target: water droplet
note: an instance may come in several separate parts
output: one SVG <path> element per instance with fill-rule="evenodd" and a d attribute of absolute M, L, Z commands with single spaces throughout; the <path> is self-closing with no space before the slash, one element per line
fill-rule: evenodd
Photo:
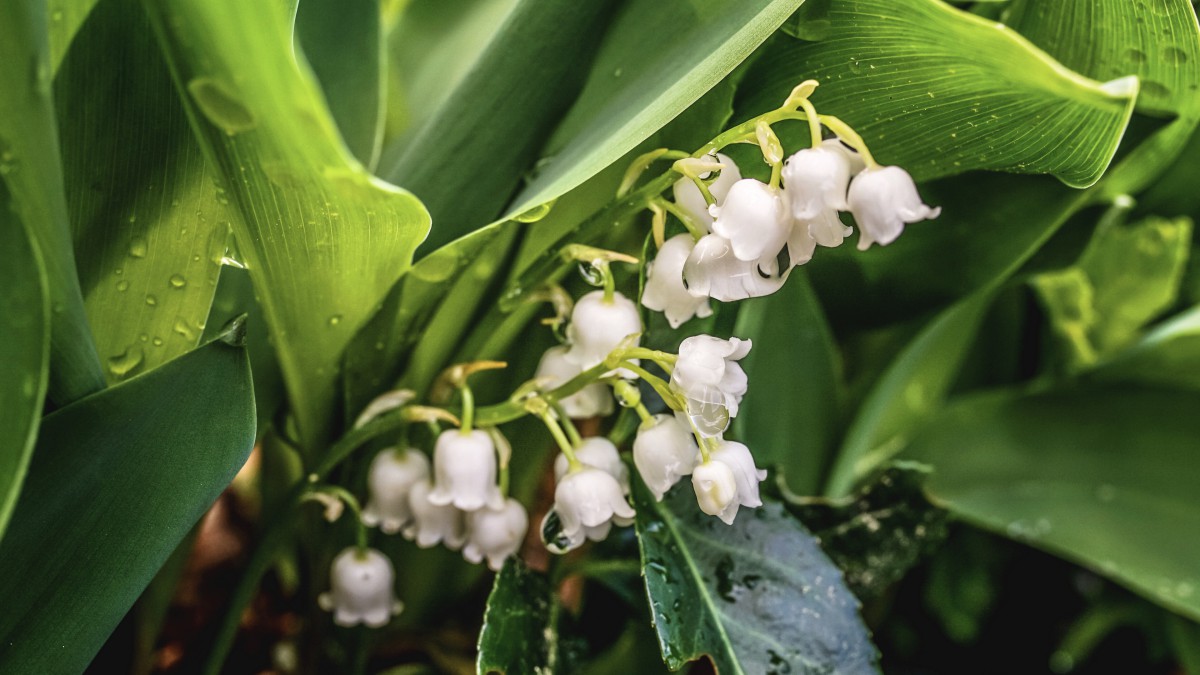
<path fill-rule="evenodd" d="M 1141 90 L 1144 95 L 1156 98 L 1171 98 L 1171 93 L 1170 89 L 1161 83 L 1151 80 L 1146 80 L 1141 83 Z"/>
<path fill-rule="evenodd" d="M 247 267 L 244 263 L 229 256 L 222 256 L 219 260 L 220 265 L 229 266 L 239 269 L 247 269 Z"/>
<path fill-rule="evenodd" d="M 178 317 L 173 324 L 173 331 L 189 341 L 196 339 L 196 332 L 191 329 L 186 320 L 181 317 Z"/>
<path fill-rule="evenodd" d="M 175 274 L 170 277 L 169 282 L 172 288 L 176 289 L 180 289 L 184 288 L 187 284 L 186 278 L 179 274 Z"/>
<path fill-rule="evenodd" d="M 1163 49 L 1163 58 L 1166 63 L 1176 66 L 1183 65 L 1188 61 L 1189 57 L 1187 52 L 1177 47 L 1170 46 Z"/>
<path fill-rule="evenodd" d="M 145 298 L 146 304 L 150 306 L 157 306 L 158 302 L 157 298 L 152 294 L 147 294 Z"/>
<path fill-rule="evenodd" d="M 536 222 L 546 217 L 551 211 L 556 201 L 552 200 L 532 208 L 518 215 L 513 217 L 513 220 L 524 223 L 529 223 Z"/>
<path fill-rule="evenodd" d="M 582 262 L 578 265 L 579 273 L 588 284 L 596 287 L 600 287 L 604 285 L 604 275 L 601 271 L 599 266 L 588 262 Z"/>
<path fill-rule="evenodd" d="M 116 288 L 118 292 L 125 292 L 129 288 L 130 284 L 128 280 L 121 279 L 123 280 L 117 281 Z"/>
<path fill-rule="evenodd" d="M 136 258 L 143 258 L 147 255 L 148 247 L 146 239 L 140 236 L 136 236 L 131 239 L 129 251 L 129 256 Z"/>
<path fill-rule="evenodd" d="M 253 115 L 237 97 L 230 87 L 218 79 L 210 77 L 199 77 L 188 82 L 187 88 L 203 114 L 214 124 L 230 135 L 251 130 L 255 127 L 256 121 Z"/>
<path fill-rule="evenodd" d="M 120 378 L 126 377 L 139 367 L 143 363 L 144 355 L 142 348 L 136 345 L 132 345 L 120 354 L 112 356 L 108 360 L 109 369 L 113 376 Z"/>
<path fill-rule="evenodd" d="M 787 675 L 792 670 L 790 662 L 774 651 L 768 650 L 769 663 L 770 669 L 767 671 L 768 675 Z"/>
<path fill-rule="evenodd" d="M 340 324 L 342 320 L 342 315 L 332 315 L 328 320 L 328 326 L 334 327 Z"/>
<path fill-rule="evenodd" d="M 20 165 L 14 154 L 11 151 L 5 150 L 0 153 L 0 175 L 6 175 L 14 173 L 18 171 Z"/>
<path fill-rule="evenodd" d="M 51 14 L 51 20 L 55 23 L 59 23 L 63 21 L 64 17 L 64 12 L 60 9 L 55 9 Z"/>
<path fill-rule="evenodd" d="M 728 602 L 735 602 L 736 598 L 733 594 L 735 585 L 732 578 L 734 567 L 734 562 L 730 556 L 725 556 L 717 563 L 716 572 L 717 594 L 724 600 Z"/>
<path fill-rule="evenodd" d="M 849 65 L 849 69 L 852 73 L 857 74 L 861 74 L 864 69 L 861 62 L 855 58 L 851 58 Z"/>
<path fill-rule="evenodd" d="M 151 343 L 155 346 L 161 346 L 164 344 L 164 340 L 160 337 L 154 337 Z"/>
<path fill-rule="evenodd" d="M 1126 50 L 1125 55 L 1126 59 L 1135 64 L 1145 63 L 1148 57 L 1146 53 L 1139 49 L 1133 48 Z"/>

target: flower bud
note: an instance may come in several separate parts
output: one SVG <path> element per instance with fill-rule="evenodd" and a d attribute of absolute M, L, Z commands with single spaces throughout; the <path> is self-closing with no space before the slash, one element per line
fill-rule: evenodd
<path fill-rule="evenodd" d="M 714 219 L 709 213 L 708 206 L 699 189 L 690 178 L 685 177 L 677 180 L 673 187 L 674 202 L 693 217 L 695 221 L 710 230 Z M 738 166 L 731 158 L 718 152 L 715 159 L 724 167 L 718 177 L 708 187 L 718 206 L 722 204 L 731 187 L 742 179 Z M 701 178 L 707 179 L 709 174 L 701 174 Z"/>
<path fill-rule="evenodd" d="M 419 548 L 429 548 L 442 542 L 450 550 L 456 550 L 462 546 L 465 540 L 463 512 L 451 505 L 438 505 L 430 502 L 429 495 L 433 487 L 429 481 L 421 481 L 413 485 L 409 493 L 409 505 L 413 518 L 409 525 L 404 528 L 403 535 L 410 540 L 414 540 Z"/>
<path fill-rule="evenodd" d="M 586 386 L 578 392 L 558 401 L 565 413 L 572 418 L 587 418 L 597 416 L 606 416 L 612 413 L 614 409 L 612 395 L 604 384 L 594 383 Z M 582 367 L 566 359 L 567 346 L 556 346 L 547 350 L 539 363 L 535 377 L 545 382 L 546 389 L 560 386 L 581 373 Z"/>
<path fill-rule="evenodd" d="M 575 305 L 566 333 L 571 346 L 565 356 L 567 360 L 585 369 L 598 365 L 630 335 L 641 333 L 643 329 L 636 305 L 621 293 L 615 292 L 611 303 L 604 300 L 604 291 L 597 290 L 584 295 Z"/>
<path fill-rule="evenodd" d="M 941 209 L 929 207 L 922 202 L 912 178 L 904 169 L 894 166 L 866 168 L 851 181 L 848 196 L 849 209 L 854 216 L 860 231 L 858 250 L 867 250 L 872 243 L 887 245 L 894 241 L 903 231 L 905 224 L 939 217 Z"/>
<path fill-rule="evenodd" d="M 461 510 L 472 511 L 487 506 L 498 509 L 503 506 L 503 498 L 496 483 L 497 463 L 494 445 L 489 435 L 480 429 L 464 433 L 461 429 L 450 429 L 442 432 L 438 437 L 435 448 L 434 459 L 435 487 L 427 497 L 432 504 L 442 506 L 451 504 Z"/>
<path fill-rule="evenodd" d="M 720 207 L 712 227 L 713 233 L 729 240 L 731 249 L 738 260 L 753 263 L 774 259 L 785 245 L 791 230 L 791 220 L 784 211 L 783 202 L 777 189 L 754 179 L 743 179 L 732 186 L 724 202 Z"/>
<path fill-rule="evenodd" d="M 684 282 L 683 272 L 685 264 L 696 243 L 689 234 L 680 234 L 666 241 L 659 250 L 655 259 L 647 265 L 647 278 L 641 301 L 642 305 L 651 310 L 664 312 L 670 326 L 674 329 L 694 316 L 703 318 L 712 315 L 706 296 L 695 296 L 690 293 Z"/>
<path fill-rule="evenodd" d="M 714 460 L 696 465 L 692 474 L 692 482 L 697 498 L 698 504 L 703 512 L 720 517 L 726 524 L 732 524 L 738 509 L 736 478 L 731 468 L 723 463 Z"/>
<path fill-rule="evenodd" d="M 682 476 L 690 474 L 696 463 L 698 449 L 689 428 L 672 415 L 660 414 L 640 427 L 633 444 L 633 456 L 638 472 L 657 500 L 662 501 L 663 497 L 678 481 Z"/>
<path fill-rule="evenodd" d="M 363 512 L 362 521 L 369 526 L 378 526 L 383 533 L 394 534 L 411 520 L 412 514 L 408 501 L 409 493 L 414 484 L 428 479 L 430 471 L 429 461 L 422 452 L 412 449 L 399 450 L 395 448 L 387 448 L 379 453 L 371 463 L 368 476 L 368 502 Z"/>
<path fill-rule="evenodd" d="M 334 622 L 341 626 L 354 626 L 361 623 L 371 627 L 379 627 L 385 625 L 393 615 L 401 612 L 402 604 L 397 601 L 393 593 L 394 569 L 391 561 L 378 550 L 372 549 L 359 550 L 355 546 L 344 550 L 335 557 L 330 570 L 330 591 L 319 596 L 318 603 L 324 610 L 333 612 Z"/>
<path fill-rule="evenodd" d="M 487 558 L 488 566 L 494 571 L 499 571 L 507 557 L 514 554 L 520 549 L 528 527 L 528 516 L 525 508 L 515 499 L 507 498 L 502 509 L 496 510 L 485 508 L 467 514 L 467 541 L 463 549 L 463 556 L 469 562 L 476 564 Z"/>

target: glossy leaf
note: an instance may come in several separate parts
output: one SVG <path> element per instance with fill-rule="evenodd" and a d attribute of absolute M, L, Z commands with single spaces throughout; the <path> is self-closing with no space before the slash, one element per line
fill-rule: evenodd
<path fill-rule="evenodd" d="M 519 675 L 527 673 L 555 673 L 568 671 L 560 669 L 558 637 L 558 617 L 561 610 L 552 584 L 545 574 L 531 570 L 518 559 L 510 558 L 496 577 L 487 605 L 478 645 L 477 672 L 482 674 L 499 673 L 506 675 Z"/>
<path fill-rule="evenodd" d="M 838 116 L 857 130 L 880 162 L 903 166 L 920 181 L 977 169 L 1053 174 L 1072 187 L 1094 185 L 1109 164 L 1130 118 L 1137 90 L 1136 80 L 1125 80 L 1102 85 L 1071 72 L 1008 28 L 956 9 L 939 0 L 834 0 L 828 11 L 829 33 L 818 42 L 783 39 L 759 61 L 748 81 L 748 95 L 738 111 L 741 119 L 775 108 L 797 82 L 811 77 L 823 83 L 812 99 L 819 112 Z"/>
<path fill-rule="evenodd" d="M 755 450 L 756 459 L 761 465 L 780 467 L 790 489 L 801 495 L 819 494 L 824 472 L 828 470 L 834 445 L 840 432 L 842 387 L 840 357 L 822 309 L 803 271 L 795 271 L 781 291 L 771 296 L 746 301 L 740 305 L 734 335 L 753 341 L 753 347 L 742 363 L 752 385 L 747 394 L 741 414 L 734 420 L 735 436 Z"/>
<path fill-rule="evenodd" d="M 209 2 L 205 0 L 174 0 L 143 3 L 153 22 L 201 144 L 219 175 L 218 200 L 229 200 L 237 212 L 232 230 L 258 293 L 279 354 L 288 394 L 304 446 L 311 451 L 326 441 L 336 409 L 335 386 L 344 347 L 411 262 L 412 252 L 428 230 L 428 213 L 411 194 L 374 178 L 347 153 L 310 73 L 294 56 L 288 20 L 278 3 Z"/>
<path fill-rule="evenodd" d="M 70 235 L 51 92 L 51 79 L 45 3 L 34 0 L 14 0 L 0 4 L 0 101 L 0 179 L 7 185 L 0 208 L 12 210 L 26 227 L 42 257 L 52 310 L 50 344 L 51 371 L 48 398 L 61 406 L 104 387 L 104 379 L 84 311 Z"/>
<path fill-rule="evenodd" d="M 743 510 L 731 526 L 699 511 L 690 484 L 677 485 L 663 502 L 656 502 L 639 479 L 634 489 L 639 539 L 647 591 L 663 657 L 672 671 L 707 654 L 721 675 L 748 673 L 876 673 L 876 651 L 858 614 L 858 602 L 844 584 L 840 570 L 822 553 L 813 536 L 778 503 L 771 501 L 756 510 Z"/>
<path fill-rule="evenodd" d="M 23 226 L 13 213 L 0 206 L 0 251 L 5 251 L 6 263 L 0 270 L 0 337 L 0 410 L 5 411 L 0 417 L 0 541 L 2 541 L 33 451 L 47 388 L 50 322 L 50 309 L 41 257 Z M 0 180 L 0 205 L 4 202 L 5 184 Z"/>
<path fill-rule="evenodd" d="M 848 494 L 857 482 L 867 476 L 904 448 L 908 440 L 924 419 L 937 410 L 946 399 L 993 297 L 993 292 L 985 290 L 947 309 L 930 322 L 895 359 L 867 396 L 850 426 L 835 459 L 825 491 L 825 495 L 839 497 Z"/>
<path fill-rule="evenodd" d="M 0 604 L 6 609 L 0 616 L 0 671 L 18 673 L 81 673 L 171 552 L 243 465 L 253 444 L 255 419 L 249 369 L 244 349 L 217 340 L 154 371 L 60 409 L 43 420 L 37 448 L 8 531 L 0 546 Z"/>
<path fill-rule="evenodd" d="M 206 324 L 228 238 L 229 208 L 220 204 L 151 29 L 137 0 L 106 0 L 97 6 L 74 42 L 56 78 L 56 99 L 69 211 L 85 305 L 109 383 L 148 371 L 196 347 Z"/>
<path fill-rule="evenodd" d="M 966 398 L 929 422 L 904 453 L 933 467 L 926 488 L 938 503 L 972 523 L 1083 564 L 1174 611 L 1194 619 L 1200 616 L 1200 582 L 1194 561 L 1200 556 L 1200 541 L 1180 534 L 1200 530 L 1200 474 L 1185 469 L 1193 464 L 1200 423 L 1194 412 L 1200 400 L 1195 394 L 1124 387 L 1057 391 L 1034 394 L 1007 391 Z"/>

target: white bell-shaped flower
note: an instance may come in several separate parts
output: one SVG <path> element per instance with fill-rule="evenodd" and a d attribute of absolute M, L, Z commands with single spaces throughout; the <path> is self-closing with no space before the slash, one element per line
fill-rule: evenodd
<path fill-rule="evenodd" d="M 571 346 L 565 356 L 567 360 L 585 369 L 598 365 L 619 345 L 630 335 L 642 333 L 643 329 L 636 304 L 619 292 L 614 292 L 612 302 L 605 302 L 603 290 L 596 290 L 585 295 L 575 304 L 566 333 Z"/>
<path fill-rule="evenodd" d="M 670 326 L 674 329 L 694 316 L 703 318 L 712 315 L 707 296 L 696 296 L 690 293 L 684 282 L 684 267 L 695 246 L 695 242 L 689 234 L 681 234 L 668 239 L 659 250 L 655 259 L 647 265 L 647 277 L 641 300 L 642 305 L 652 310 L 664 312 Z"/>
<path fill-rule="evenodd" d="M 433 488 L 429 481 L 421 481 L 413 485 L 409 493 L 409 506 L 413 517 L 411 522 L 403 529 L 403 535 L 410 540 L 414 540 L 420 548 L 429 548 L 441 543 L 452 550 L 457 550 L 465 541 L 465 525 L 463 512 L 452 505 L 438 505 L 430 501 L 429 496 Z"/>
<path fill-rule="evenodd" d="M 673 185 L 674 202 L 694 218 L 696 222 L 711 230 L 713 219 L 709 212 L 707 204 L 699 189 L 690 178 L 682 178 Z M 731 187 L 742 179 L 739 168 L 731 158 L 721 153 L 716 153 L 716 160 L 723 167 L 718 177 L 708 186 L 717 206 L 722 204 Z M 701 178 L 707 179 L 710 174 L 701 174 Z"/>
<path fill-rule="evenodd" d="M 807 263 L 812 259 L 817 243 L 811 232 L 810 227 L 804 223 L 796 223 L 791 232 L 787 243 L 789 256 L 790 266 L 793 267 Z"/>
<path fill-rule="evenodd" d="M 796 221 L 806 222 L 830 210 L 847 210 L 847 192 L 851 174 L 851 161 L 837 140 L 823 142 L 817 147 L 800 150 L 787 159 L 782 171 L 782 182 L 787 195 L 791 214 Z"/>
<path fill-rule="evenodd" d="M 624 494 L 629 494 L 630 488 L 628 468 L 620 457 L 618 447 L 605 437 L 590 437 L 582 440 L 579 447 L 574 450 L 577 459 L 584 465 L 600 469 L 617 479 Z M 554 466 L 556 480 L 561 481 L 569 469 L 569 461 L 565 454 L 560 453 L 556 458 Z"/>
<path fill-rule="evenodd" d="M 600 383 L 594 383 L 588 385 L 576 393 L 562 399 L 559 402 L 567 416 L 574 418 L 587 418 L 597 416 L 607 416 L 614 411 L 614 400 L 608 387 Z M 540 360 L 536 374 L 536 378 L 544 382 L 546 388 L 554 388 L 560 386 L 581 373 L 583 368 L 566 358 L 568 348 L 564 346 L 556 346 L 548 349 Z"/>
<path fill-rule="evenodd" d="M 564 534 L 576 541 L 581 534 L 592 535 L 587 529 L 605 527 L 615 518 L 624 519 L 626 523 L 635 516 L 635 512 L 626 500 L 621 486 L 617 479 L 604 470 L 583 464 L 580 468 L 569 470 L 555 488 L 555 509 L 561 522 Z"/>
<path fill-rule="evenodd" d="M 318 604 L 327 611 L 332 611 L 335 624 L 346 627 L 364 624 L 370 627 L 384 626 L 394 614 L 398 614 L 403 608 L 395 597 L 393 587 L 395 575 L 391 561 L 379 551 L 369 548 L 361 550 L 351 546 L 339 553 L 331 564 L 330 577 L 331 590 L 318 596 Z"/>
<path fill-rule="evenodd" d="M 767 472 L 756 467 L 753 457 L 748 447 L 741 443 L 732 441 L 721 440 L 716 449 L 709 455 L 712 461 L 723 463 L 731 468 L 735 478 L 738 494 L 738 502 L 743 506 L 754 508 L 761 506 L 762 502 L 759 495 L 759 483 L 767 478 Z"/>
<path fill-rule="evenodd" d="M 408 499 L 410 490 L 417 482 L 426 481 L 430 473 L 429 461 L 423 452 L 413 449 L 387 448 L 379 453 L 371 463 L 368 475 L 368 502 L 363 511 L 362 520 L 368 526 L 378 526 L 385 534 L 394 534 L 411 520 L 412 514 Z"/>
<path fill-rule="evenodd" d="M 687 401 L 687 413 L 702 435 L 709 437 L 718 435 L 728 426 L 729 418 L 737 416 L 740 402 L 747 390 L 748 380 L 744 370 L 736 362 L 748 354 L 752 345 L 751 341 L 735 338 L 724 340 L 710 336 L 700 335 L 685 339 L 681 344 L 670 382 L 671 386 L 681 393 Z"/>
<path fill-rule="evenodd" d="M 503 504 L 503 497 L 496 482 L 497 472 L 497 461 L 493 441 L 487 433 L 477 429 L 466 433 L 457 429 L 442 431 L 436 442 L 434 456 L 435 487 L 429 494 L 429 501 L 438 506 L 452 505 L 464 511 L 472 511 L 486 506 L 499 509 Z"/>
<path fill-rule="evenodd" d="M 499 571 L 507 557 L 514 554 L 520 549 L 528 527 L 528 516 L 525 508 L 515 499 L 507 498 L 502 509 L 496 510 L 488 508 L 479 509 L 466 515 L 467 540 L 462 552 L 465 559 L 473 564 L 477 564 L 486 558 L 489 567 L 494 571 Z"/>
<path fill-rule="evenodd" d="M 858 250 L 866 250 L 874 243 L 887 245 L 894 241 L 903 231 L 905 224 L 936 218 L 940 215 L 941 209 L 929 207 L 923 203 L 912 178 L 904 169 L 894 166 L 866 168 L 854 178 L 850 185 L 848 196 L 849 209 L 853 214 L 860 232 Z"/>
<path fill-rule="evenodd" d="M 691 478 L 699 506 L 703 512 L 719 517 L 728 524 L 732 523 L 739 507 L 736 478 L 732 469 L 722 462 L 710 460 L 699 464 L 694 468 Z"/>
<path fill-rule="evenodd" d="M 633 443 L 633 456 L 635 465 L 643 480 L 659 502 L 682 476 L 690 474 L 697 461 L 698 449 L 690 429 L 673 415 L 660 414 L 655 416 L 652 420 L 642 424 Z"/>
<path fill-rule="evenodd" d="M 772 260 L 756 263 L 739 260 L 734 254 L 729 240 L 714 233 L 704 237 L 697 242 L 684 265 L 684 278 L 687 284 L 688 292 L 697 297 L 710 297 L 719 301 L 728 302 L 769 295 L 780 289 L 786 276 L 778 274 L 777 264 Z"/>
<path fill-rule="evenodd" d="M 713 233 L 728 239 L 735 257 L 741 261 L 761 263 L 775 258 L 783 248 L 791 231 L 791 220 L 785 211 L 782 198 L 778 190 L 756 179 L 743 179 L 732 186 L 722 205 L 718 209 L 712 228 Z"/>

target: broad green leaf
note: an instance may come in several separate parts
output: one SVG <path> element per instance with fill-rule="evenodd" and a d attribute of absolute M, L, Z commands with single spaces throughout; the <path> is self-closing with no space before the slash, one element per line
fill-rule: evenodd
<path fill-rule="evenodd" d="M 238 214 L 232 222 L 235 239 L 250 273 L 272 332 L 303 445 L 311 452 L 325 442 L 336 412 L 335 386 L 344 347 L 410 264 L 412 253 L 428 229 L 428 213 L 411 194 L 374 178 L 347 153 L 311 75 L 295 55 L 285 10 L 276 3 L 193 0 L 143 2 L 152 20 L 201 145 L 219 175 L 218 200 L 229 200 Z"/>
<path fill-rule="evenodd" d="M 227 485 L 248 456 L 254 439 L 254 406 L 248 363 L 243 349 L 218 340 L 146 374 L 62 408 L 43 419 L 38 445 L 7 534 L 0 545 L 0 605 L 6 609 L 0 615 L 0 673 L 80 673 L 183 537 Z M 241 334 L 236 329 L 223 339 L 233 342 Z"/>
<path fill-rule="evenodd" d="M 904 453 L 933 467 L 926 489 L 936 501 L 967 521 L 1085 565 L 1172 610 L 1196 620 L 1200 615 L 1200 579 L 1195 562 L 1200 556 L 1200 540 L 1183 534 L 1200 531 L 1200 475 L 1193 470 L 1200 420 L 1194 413 L 1200 403 L 1198 394 L 1123 387 L 1059 391 L 1031 394 L 1007 391 L 965 398 L 931 420 Z"/>
<path fill-rule="evenodd" d="M 855 494 L 838 500 L 788 497 L 785 507 L 816 536 L 822 549 L 844 574 L 847 585 L 856 597 L 864 600 L 878 597 L 942 544 L 948 533 L 946 512 L 929 504 L 922 491 L 925 472 L 909 467 L 894 467 L 885 471 L 873 482 Z"/>
<path fill-rule="evenodd" d="M 842 425 L 840 357 L 822 309 L 803 270 L 794 272 L 783 289 L 772 296 L 745 301 L 739 308 L 734 335 L 753 341 L 753 349 L 742 363 L 752 385 L 747 394 L 743 411 L 735 420 L 735 436 L 754 449 L 757 460 L 762 465 L 780 467 L 790 489 L 800 495 L 818 494 Z"/>
<path fill-rule="evenodd" d="M 18 496 L 33 451 L 47 387 L 50 325 L 50 309 L 41 257 L 23 225 L 12 212 L 0 206 L 0 250 L 5 252 L 6 262 L 0 270 L 0 412 L 0 493 L 0 542 Z M 0 205 L 4 203 L 5 184 L 0 180 Z"/>
<path fill-rule="evenodd" d="M 747 58 L 801 4 L 802 0 L 745 0 L 737 3 L 720 0 L 635 0 L 624 5 L 608 31 L 581 95 L 547 144 L 532 181 L 521 192 L 507 212 L 511 216 L 556 199 L 611 164 L 687 108 Z"/>
<path fill-rule="evenodd" d="M 608 0 L 581 3 L 564 0 L 521 0 L 463 80 L 421 128 L 405 139 L 405 147 L 393 163 L 383 168 L 382 176 L 409 189 L 425 203 L 434 221 L 427 246 L 441 246 L 495 220 L 521 183 L 523 173 L 534 163 L 543 143 L 582 86 L 591 57 L 616 2 Z"/>
<path fill-rule="evenodd" d="M 481 674 L 500 673 L 506 675 L 569 672 L 559 660 L 561 656 L 558 641 L 558 620 L 561 610 L 554 587 L 546 574 L 531 570 L 519 559 L 510 558 L 496 577 L 488 602 L 478 643 L 477 672 Z"/>
<path fill-rule="evenodd" d="M 1006 20 L 1015 29 L 1071 69 L 1089 77 L 1105 79 L 1137 74 L 1141 82 L 1136 109 L 1145 114 L 1175 119 L 1117 163 L 1102 188 L 1107 197 L 1141 191 L 1177 157 L 1200 120 L 1200 29 L 1192 3 L 1188 0 L 1148 0 L 1140 3 L 1126 0 L 1016 0 Z"/>
<path fill-rule="evenodd" d="M 777 106 L 797 82 L 813 77 L 822 83 L 812 100 L 820 113 L 836 115 L 857 129 L 880 162 L 901 165 L 921 181 L 977 169 L 1053 174 L 1072 187 L 1086 187 L 1096 182 L 1109 164 L 1129 120 L 1137 90 L 1136 80 L 1119 80 L 1103 85 L 1071 72 L 1010 29 L 935 0 L 833 0 L 828 13 L 829 33 L 819 42 L 782 39 L 759 62 L 747 82 L 749 92 L 738 113 L 744 119 Z"/>
<path fill-rule="evenodd" d="M 1175 617 L 1169 621 L 1167 632 L 1184 673 L 1188 675 L 1195 675 L 1200 674 L 1200 624 Z"/>
<path fill-rule="evenodd" d="M 994 295 L 991 289 L 985 289 L 945 310 L 926 326 L 896 358 L 865 399 L 849 428 L 834 462 L 825 490 L 826 495 L 839 498 L 849 493 L 856 483 L 881 466 L 903 449 L 922 421 L 942 406 L 954 382 Z"/>
<path fill-rule="evenodd" d="M 1132 346 L 1118 353 L 1086 376 L 1105 382 L 1141 382 L 1190 389 L 1200 389 L 1200 307 L 1193 307 L 1158 325 Z"/>
<path fill-rule="evenodd" d="M 386 51 L 379 0 L 304 0 L 298 3 L 295 20 L 295 39 L 300 45 L 324 93 L 324 99 L 346 145 L 354 156 L 369 169 L 374 167 L 381 149 L 384 114 L 384 87 L 386 64 Z"/>
<path fill-rule="evenodd" d="M 57 72 L 71 45 L 72 41 L 99 0 L 46 0 L 49 18 L 49 55 L 52 72 Z"/>
<path fill-rule="evenodd" d="M 858 602 L 843 583 L 841 571 L 821 551 L 814 537 L 777 502 L 769 501 L 757 510 L 742 510 L 732 526 L 699 511 L 690 484 L 677 485 L 663 502 L 656 502 L 640 480 L 635 480 L 636 524 L 652 614 L 664 660 L 673 671 L 683 668 L 688 662 L 708 655 L 721 675 L 772 673 L 876 673 L 876 651 L 858 614 Z"/>
<path fill-rule="evenodd" d="M 56 99 L 70 217 L 84 302 L 110 384 L 149 370 L 196 347 L 208 316 L 228 238 L 229 207 L 220 204 L 149 24 L 137 0 L 105 0 L 96 7 L 73 43 L 56 79 Z"/>
<path fill-rule="evenodd" d="M 12 210 L 25 225 L 42 257 L 51 305 L 50 362 L 49 400 L 61 406 L 104 387 L 104 378 L 84 311 L 71 242 L 51 90 L 51 72 L 48 55 L 46 6 L 38 0 L 11 0 L 0 4 L 0 179 L 6 184 L 0 209 Z"/>

